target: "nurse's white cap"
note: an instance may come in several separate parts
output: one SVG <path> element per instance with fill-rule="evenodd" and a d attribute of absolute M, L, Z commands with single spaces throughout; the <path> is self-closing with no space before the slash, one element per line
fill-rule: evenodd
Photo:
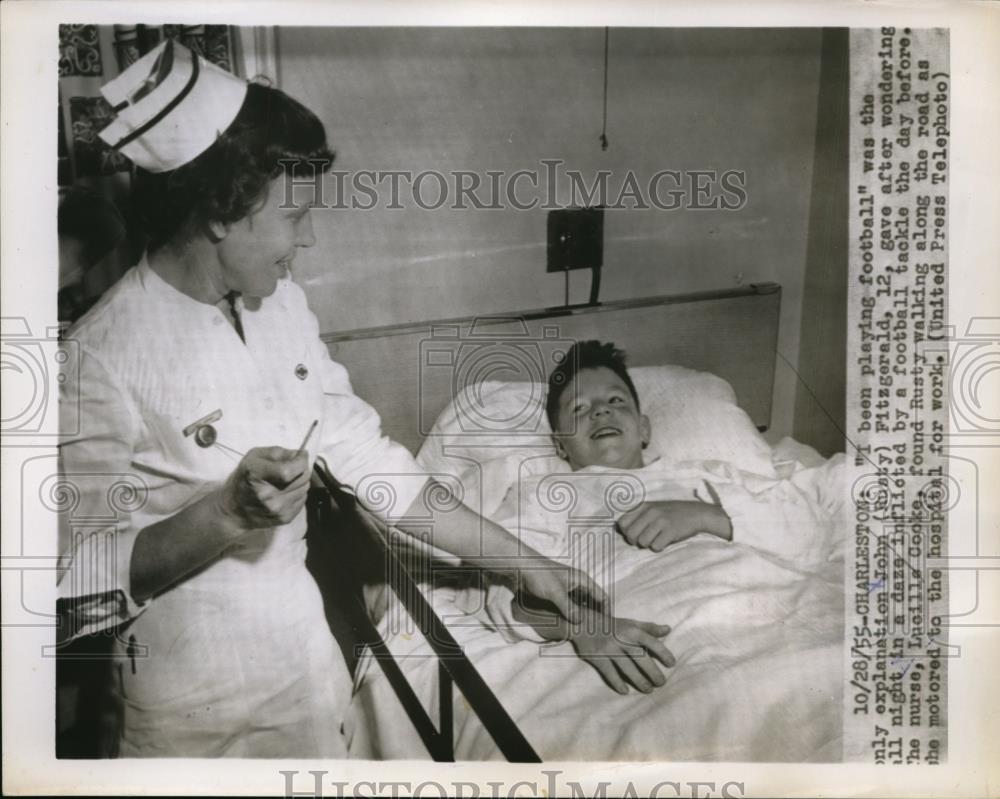
<path fill-rule="evenodd" d="M 98 134 L 102 139 L 141 167 L 151 172 L 163 172 L 175 169 L 189 162 L 206 150 L 235 119 L 246 96 L 247 82 L 225 71 L 172 40 L 167 40 L 134 63 L 119 76 L 102 87 L 101 92 L 118 116 Z"/>

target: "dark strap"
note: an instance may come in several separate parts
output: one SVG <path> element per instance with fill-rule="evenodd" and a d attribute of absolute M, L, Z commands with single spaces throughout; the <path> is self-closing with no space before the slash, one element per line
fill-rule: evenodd
<path fill-rule="evenodd" d="M 158 123 L 183 101 L 193 88 L 199 75 L 199 60 L 197 54 L 192 52 L 192 73 L 187 82 L 180 92 L 153 117 L 145 123 L 132 131 L 111 147 L 116 150 L 120 149 L 144 134 Z"/>

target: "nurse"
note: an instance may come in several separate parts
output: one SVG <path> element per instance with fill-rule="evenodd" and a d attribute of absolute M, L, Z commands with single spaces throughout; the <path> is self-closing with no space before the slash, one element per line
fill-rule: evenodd
<path fill-rule="evenodd" d="M 418 514 L 433 522 L 433 543 L 481 567 L 515 571 L 527 552 L 508 532 L 463 509 L 443 513 L 425 501 L 431 486 L 407 450 L 382 436 L 378 414 L 353 393 L 346 370 L 330 360 L 302 290 L 288 278 L 297 249 L 315 244 L 309 206 L 285 202 L 293 186 L 282 162 L 333 162 L 322 124 L 313 113 L 279 90 L 242 81 L 168 40 L 101 90 L 118 116 L 100 135 L 137 164 L 136 190 L 150 241 L 145 255 L 69 333 L 78 353 L 63 378 L 61 458 L 64 477 L 76 493 L 76 503 L 61 535 L 60 595 L 72 610 L 70 636 L 117 628 L 115 682 L 123 710 L 120 756 L 342 757 L 347 754 L 339 726 L 352 690 L 348 671 L 328 630 L 318 589 L 305 567 L 305 500 L 312 462 L 320 457 L 338 480 L 364 496 L 367 484 L 388 486 L 378 511 L 388 519 Z M 574 616 L 568 593 L 578 586 L 602 595 L 584 574 L 553 564 L 520 572 L 526 589 Z M 319 424 L 305 446 L 301 442 L 315 419 Z"/>

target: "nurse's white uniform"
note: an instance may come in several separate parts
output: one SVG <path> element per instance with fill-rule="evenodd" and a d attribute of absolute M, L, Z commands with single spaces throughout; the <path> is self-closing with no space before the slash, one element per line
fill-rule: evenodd
<path fill-rule="evenodd" d="M 404 512 L 426 482 L 408 451 L 382 436 L 377 412 L 353 394 L 346 370 L 330 360 L 301 288 L 287 280 L 256 309 L 242 308 L 245 345 L 219 308 L 192 300 L 156 276 L 143 258 L 69 334 L 81 356 L 67 372 L 62 400 L 70 421 L 79 397 L 79 431 L 66 436 L 60 450 L 65 476 L 81 493 L 72 519 L 103 518 L 106 522 L 63 530 L 60 596 L 76 600 L 81 634 L 123 623 L 116 670 L 124 711 L 122 756 L 346 757 L 341 725 L 352 690 L 348 672 L 327 625 L 318 589 L 305 566 L 305 512 L 287 525 L 253 534 L 216 561 L 140 606 L 131 597 L 128 568 L 137 531 L 173 514 L 224 482 L 245 452 L 259 445 L 297 449 L 314 418 L 321 423 L 309 446 L 311 456 L 322 457 L 338 480 L 352 486 L 373 475 L 384 475 L 396 493 L 392 514 Z M 203 448 L 183 429 L 219 409 L 216 444 Z M 127 513 L 112 498 L 115 482 L 140 485 Z M 109 502 L 117 522 L 109 525 Z"/>

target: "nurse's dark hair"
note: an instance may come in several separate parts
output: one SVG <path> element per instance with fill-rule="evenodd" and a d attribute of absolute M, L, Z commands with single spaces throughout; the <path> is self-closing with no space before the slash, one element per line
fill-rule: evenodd
<path fill-rule="evenodd" d="M 557 430 L 559 406 L 563 395 L 569 384 L 579 372 L 590 369 L 607 368 L 616 374 L 626 385 L 639 410 L 639 398 L 635 386 L 627 370 L 626 353 L 611 343 L 605 343 L 595 340 L 587 340 L 573 344 L 563 360 L 551 371 L 548 380 L 548 392 L 546 402 L 546 413 L 552 431 Z"/>
<path fill-rule="evenodd" d="M 148 238 L 148 247 L 153 250 L 168 241 L 190 222 L 203 225 L 213 221 L 228 224 L 244 218 L 256 208 L 265 195 L 270 182 L 292 168 L 297 179 L 308 180 L 313 174 L 328 171 L 335 156 L 328 146 L 324 126 L 317 116 L 303 105 L 280 90 L 258 83 L 251 83 L 236 118 L 208 149 L 187 164 L 166 173 L 151 173 L 137 167 L 134 194 L 138 216 Z"/>

